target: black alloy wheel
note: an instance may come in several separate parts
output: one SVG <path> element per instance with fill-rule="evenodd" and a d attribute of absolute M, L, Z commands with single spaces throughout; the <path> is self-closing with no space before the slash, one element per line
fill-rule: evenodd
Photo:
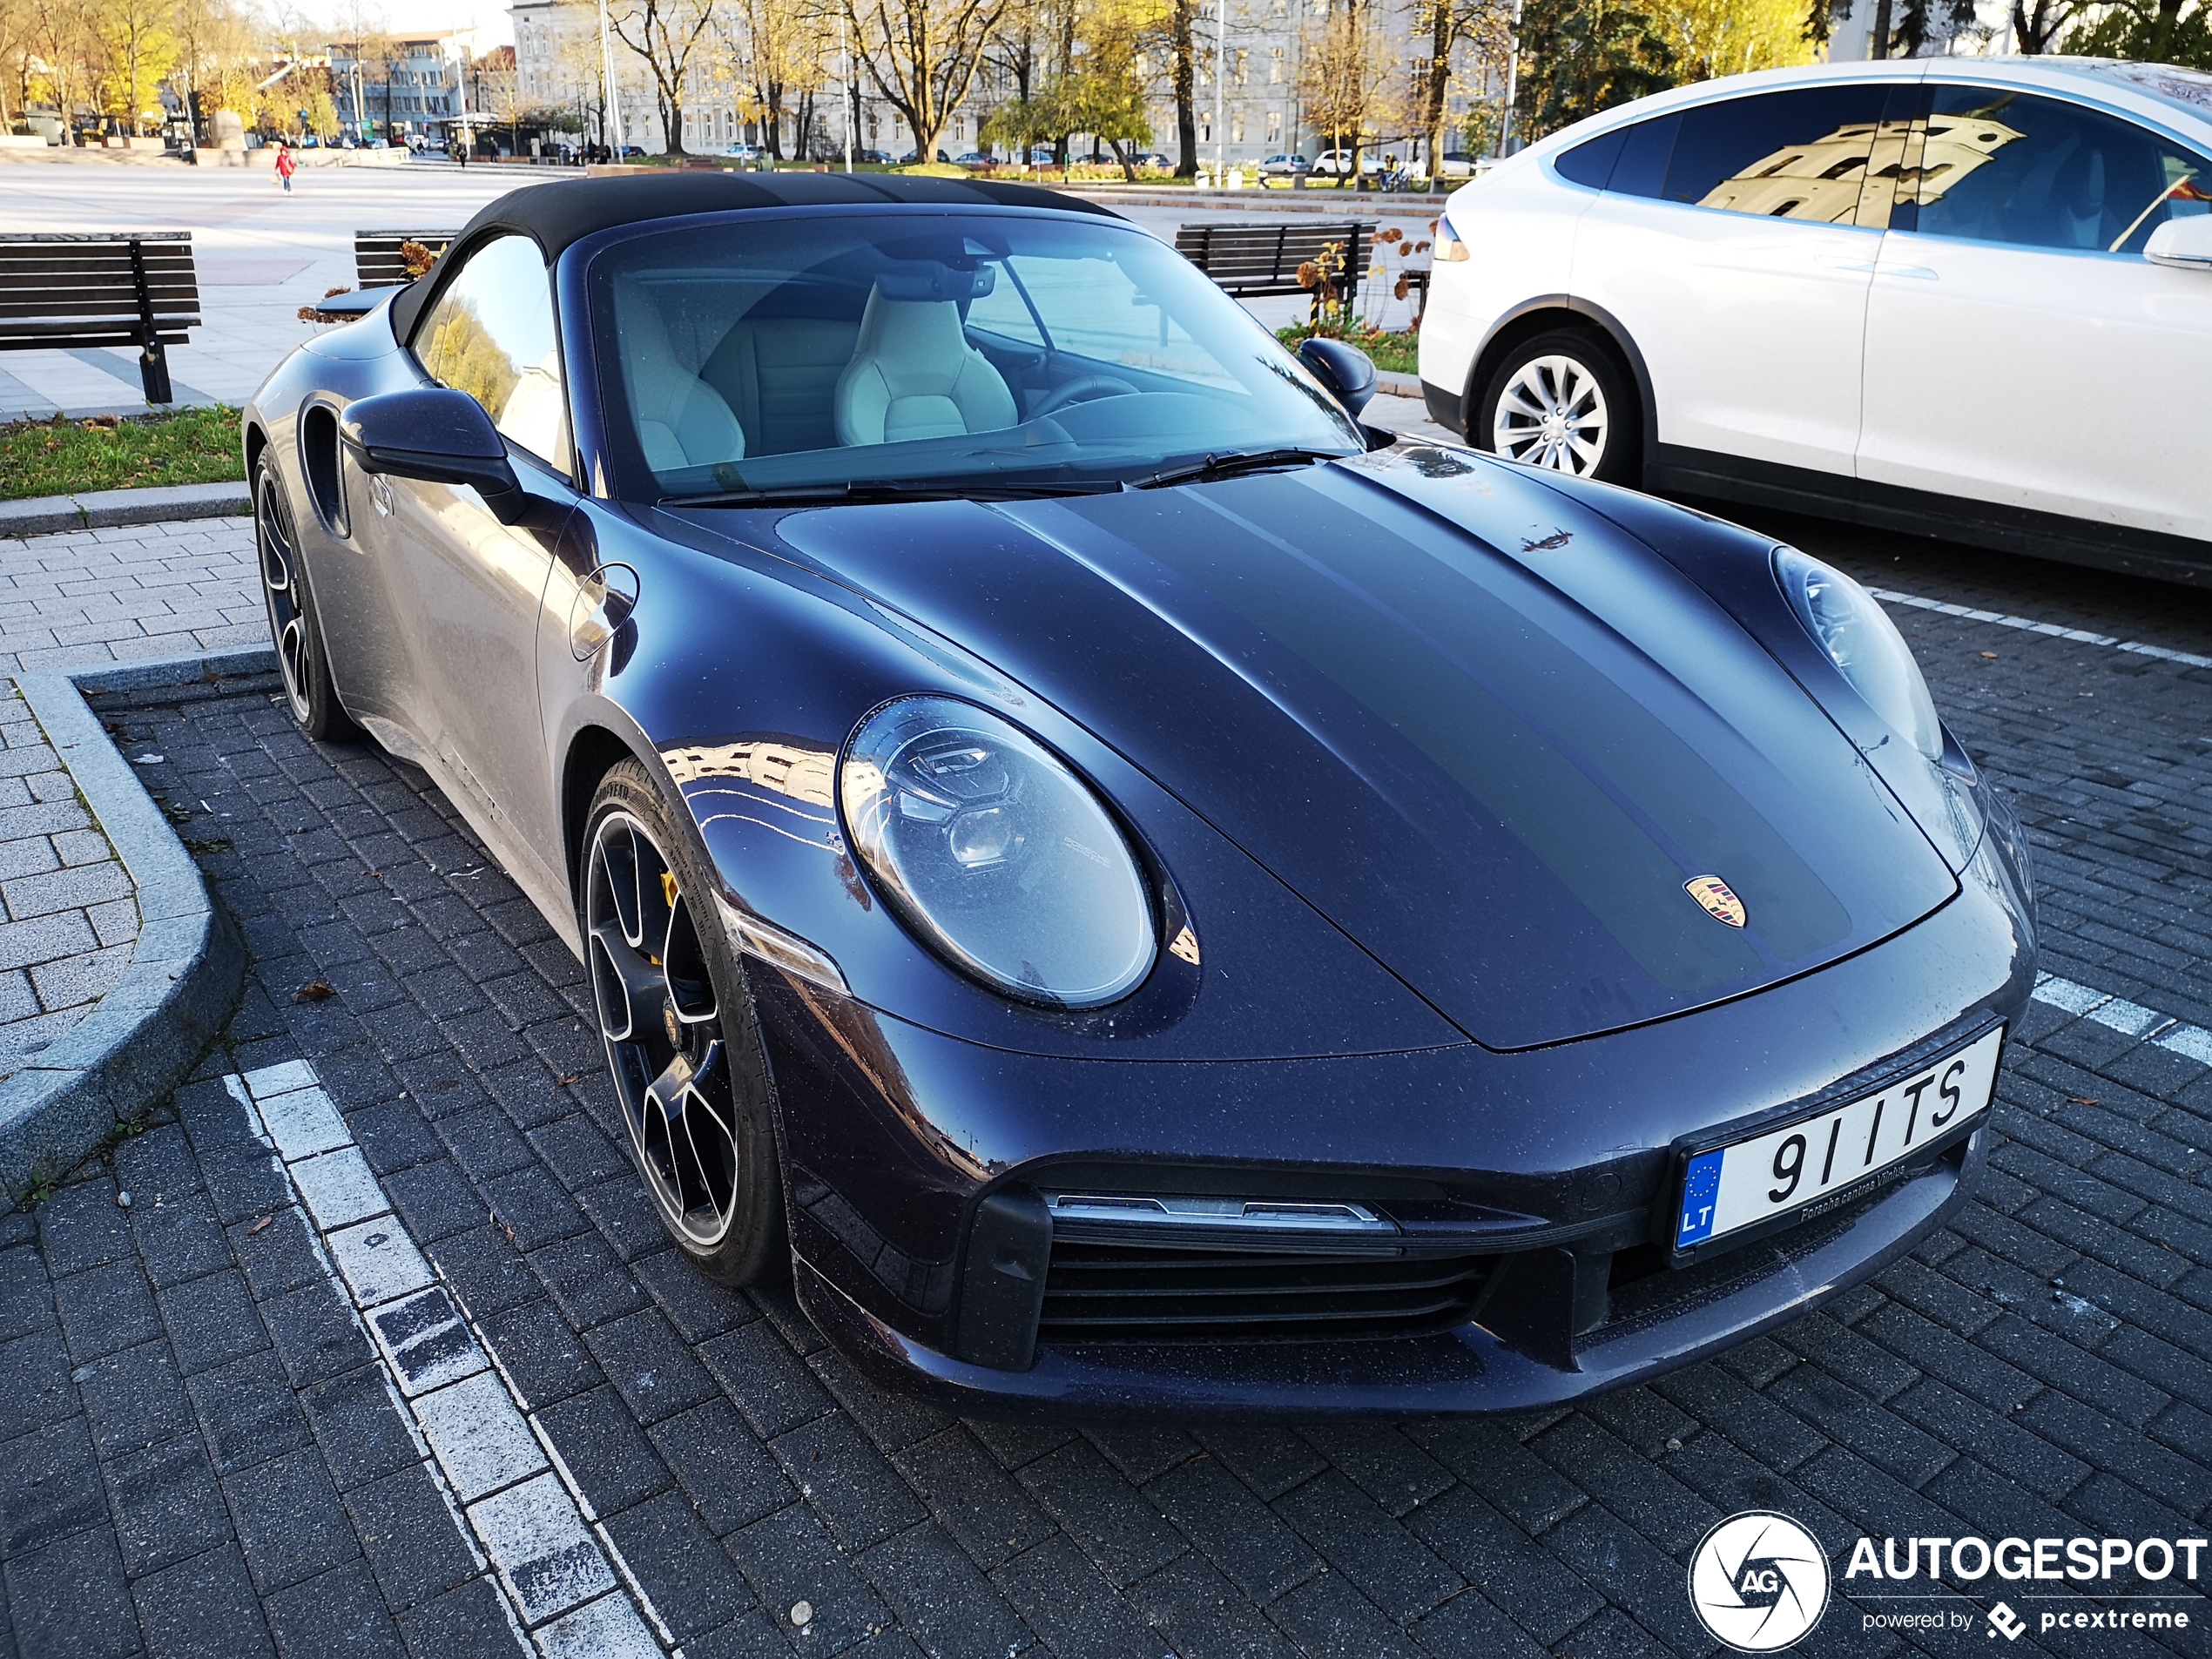
<path fill-rule="evenodd" d="M 258 562 L 269 629 L 290 712 L 311 738 L 336 742 L 354 737 L 359 729 L 339 704 L 329 668 L 327 651 L 308 590 L 288 499 L 274 460 L 265 450 L 254 467 L 253 503 Z"/>
<path fill-rule="evenodd" d="M 634 1157 L 665 1229 L 707 1276 L 729 1285 L 747 1285 L 786 1263 L 779 1176 L 765 1076 L 748 998 L 710 887 L 692 876 L 669 811 L 641 766 L 625 760 L 602 781 L 589 819 L 579 916 L 600 1029 Z"/>

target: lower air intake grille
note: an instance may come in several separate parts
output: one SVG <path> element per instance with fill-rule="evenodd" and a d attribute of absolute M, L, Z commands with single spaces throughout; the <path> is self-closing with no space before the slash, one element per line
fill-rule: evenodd
<path fill-rule="evenodd" d="M 1051 1254 L 1037 1339 L 1045 1343 L 1307 1340 L 1412 1335 L 1464 1323 L 1492 1264 L 1492 1258 L 1355 1255 L 1153 1247 L 1055 1241 Z"/>

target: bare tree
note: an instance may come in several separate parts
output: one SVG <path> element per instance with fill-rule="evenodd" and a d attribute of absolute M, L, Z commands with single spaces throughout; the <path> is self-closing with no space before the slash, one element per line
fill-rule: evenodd
<path fill-rule="evenodd" d="M 1007 0 L 840 0 L 854 37 L 854 56 L 887 102 L 899 111 L 914 135 L 918 163 L 934 158 L 940 138 L 954 109 L 968 96 L 985 60 L 985 51 L 1001 24 Z"/>
<path fill-rule="evenodd" d="M 1193 24 L 1196 0 L 1173 0 L 1170 17 L 1170 78 L 1177 111 L 1177 177 L 1192 178 L 1197 173 L 1198 161 L 1195 112 L 1195 48 Z"/>
<path fill-rule="evenodd" d="M 610 26 L 624 45 L 646 63 L 652 74 L 667 154 L 685 155 L 683 114 L 691 66 L 712 18 L 711 0 L 633 0 L 626 7 L 609 13 Z"/>

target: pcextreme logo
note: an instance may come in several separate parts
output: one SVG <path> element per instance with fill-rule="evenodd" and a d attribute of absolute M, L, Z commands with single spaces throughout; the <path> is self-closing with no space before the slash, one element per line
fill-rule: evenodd
<path fill-rule="evenodd" d="M 1826 1554 L 1817 1539 L 1797 1521 L 1775 1512 L 1750 1511 L 1728 1517 L 1707 1533 L 1691 1558 L 1688 1594 L 1697 1617 L 1715 1639 L 1739 1653 L 1770 1653 L 1787 1648 L 1811 1632 L 1826 1608 L 1831 1589 Z"/>

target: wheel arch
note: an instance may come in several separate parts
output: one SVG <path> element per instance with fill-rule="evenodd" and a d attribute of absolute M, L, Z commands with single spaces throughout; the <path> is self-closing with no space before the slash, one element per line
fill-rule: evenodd
<path fill-rule="evenodd" d="M 1461 430 L 1469 444 L 1480 443 L 1474 426 L 1473 400 L 1510 351 L 1525 341 L 1553 328 L 1567 328 L 1596 335 L 1609 347 L 1636 388 L 1642 436 L 1639 476 L 1649 475 L 1656 463 L 1658 447 L 1656 402 L 1649 368 L 1629 330 L 1605 308 L 1568 294 L 1552 294 L 1532 299 L 1508 311 L 1494 324 L 1474 356 L 1460 399 Z"/>
<path fill-rule="evenodd" d="M 651 774 L 657 769 L 631 740 L 606 725 L 589 723 L 580 725 L 571 737 L 563 755 L 559 796 L 561 836 L 570 892 L 574 896 L 582 867 L 583 840 L 593 798 L 605 775 L 624 759 L 637 759 Z"/>

